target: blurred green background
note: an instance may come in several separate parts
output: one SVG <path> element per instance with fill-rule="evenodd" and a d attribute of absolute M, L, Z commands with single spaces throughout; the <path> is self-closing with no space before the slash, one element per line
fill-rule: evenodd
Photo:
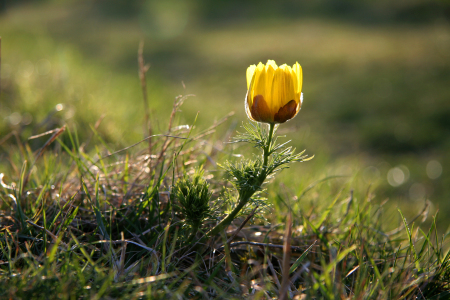
<path fill-rule="evenodd" d="M 245 71 L 249 65 L 273 59 L 279 64 L 300 62 L 304 73 L 304 104 L 298 116 L 279 128 L 297 147 L 315 155 L 313 160 L 284 172 L 279 180 L 294 188 L 327 175 L 343 175 L 354 176 L 367 187 L 374 185 L 378 200 L 391 199 L 392 207 L 398 206 L 412 215 L 429 199 L 433 213 L 440 209 L 441 230 L 445 230 L 450 222 L 446 217 L 450 212 L 450 31 L 450 2 L 429 0 L 379 1 L 330 0 L 310 1 L 234 1 L 178 0 L 152 1 L 135 0 L 47 1 L 4 1 L 0 2 L 0 35 L 2 39 L 2 88 L 0 102 L 0 172 L 13 172 L 8 160 L 16 144 L 13 137 L 7 138 L 9 132 L 16 131 L 22 139 L 65 124 L 76 128 L 82 141 L 90 135 L 90 126 L 103 116 L 99 131 L 113 149 L 120 149 L 142 139 L 144 114 L 142 96 L 137 69 L 137 51 L 140 40 L 145 41 L 144 56 L 150 67 L 148 75 L 149 99 L 155 134 L 166 130 L 173 101 L 177 95 L 195 94 L 182 107 L 181 124 L 191 124 L 199 111 L 198 127 L 205 128 L 231 111 L 237 112 L 217 136 L 245 121 L 244 98 L 246 91 Z M 30 143 L 35 149 L 46 140 L 35 139 Z"/>

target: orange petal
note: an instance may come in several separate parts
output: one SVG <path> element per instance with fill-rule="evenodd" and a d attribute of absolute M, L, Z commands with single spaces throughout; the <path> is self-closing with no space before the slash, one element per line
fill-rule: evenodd
<path fill-rule="evenodd" d="M 268 105 L 264 98 L 260 93 L 253 98 L 253 103 L 251 107 L 250 108 L 251 115 L 254 120 L 259 122 L 272 123 L 273 121 L 273 117 L 270 112 Z"/>
<path fill-rule="evenodd" d="M 291 119 L 296 115 L 298 106 L 295 100 L 290 100 L 287 104 L 280 108 L 278 112 L 274 115 L 274 119 L 275 123 L 283 123 Z"/>

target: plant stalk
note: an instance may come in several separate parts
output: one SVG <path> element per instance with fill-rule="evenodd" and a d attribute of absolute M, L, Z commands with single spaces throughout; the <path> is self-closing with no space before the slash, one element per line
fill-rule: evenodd
<path fill-rule="evenodd" d="M 247 191 L 241 194 L 238 204 L 227 217 L 226 216 L 223 220 L 207 233 L 205 237 L 209 237 L 214 236 L 223 231 L 223 229 L 229 225 L 235 218 L 236 216 L 241 210 L 248 202 L 251 197 L 257 190 L 250 190 L 252 191 Z M 275 124 L 270 123 L 269 128 L 269 135 L 267 143 L 264 147 L 263 152 L 263 163 L 262 167 L 260 171 L 259 182 L 259 187 L 262 185 L 267 176 L 267 171 L 268 159 L 270 155 L 271 147 L 273 136 Z"/>
<path fill-rule="evenodd" d="M 192 226 L 192 230 L 190 235 L 187 241 L 186 242 L 187 244 L 191 243 L 199 229 L 200 225 L 201 224 L 195 224 Z"/>
<path fill-rule="evenodd" d="M 268 157 L 270 156 L 271 146 L 273 136 L 275 125 L 274 123 L 270 123 L 269 131 L 269 135 L 267 143 L 265 146 L 263 154 L 263 165 L 261 175 L 261 177 L 264 176 L 264 180 L 266 176 L 266 172 L 268 161 Z"/>

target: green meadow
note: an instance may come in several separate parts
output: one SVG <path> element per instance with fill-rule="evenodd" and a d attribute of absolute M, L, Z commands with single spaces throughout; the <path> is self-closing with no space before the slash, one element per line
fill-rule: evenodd
<path fill-rule="evenodd" d="M 440 1 L 319 1 L 315 3 L 256 1 L 98 1 L 4 1 L 0 3 L 1 66 L 0 123 L 0 282 L 0 298 L 17 299 L 65 298 L 70 299 L 241 298 L 326 299 L 446 299 L 449 295 L 447 244 L 450 186 L 450 5 Z M 286 142 L 314 159 L 293 164 L 266 181 L 256 199 L 246 206 L 227 231 L 212 237 L 206 234 L 237 205 L 232 176 L 224 170 L 225 163 L 260 157 L 260 150 L 245 143 L 229 143 L 249 122 L 244 109 L 247 66 L 270 60 L 291 65 L 298 61 L 303 69 L 303 105 L 296 117 L 278 127 L 279 142 Z M 201 166 L 212 194 L 209 215 L 193 236 L 202 243 L 191 245 L 192 227 L 174 192 L 183 173 L 191 175 Z M 140 47 L 148 70 L 143 81 L 139 77 L 138 51 Z M 267 245 L 233 244 L 242 242 Z"/>

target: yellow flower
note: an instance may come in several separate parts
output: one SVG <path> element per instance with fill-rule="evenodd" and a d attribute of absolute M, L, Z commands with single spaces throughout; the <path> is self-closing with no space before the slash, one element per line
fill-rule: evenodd
<path fill-rule="evenodd" d="M 260 62 L 258 65 L 251 65 L 247 70 L 247 85 L 248 89 L 245 102 L 247 116 L 252 120 L 267 123 L 283 123 L 293 118 L 299 112 L 303 100 L 302 89 L 302 69 L 298 62 L 291 67 L 285 64 L 278 67 L 274 60 L 268 60 L 266 66 Z"/>

